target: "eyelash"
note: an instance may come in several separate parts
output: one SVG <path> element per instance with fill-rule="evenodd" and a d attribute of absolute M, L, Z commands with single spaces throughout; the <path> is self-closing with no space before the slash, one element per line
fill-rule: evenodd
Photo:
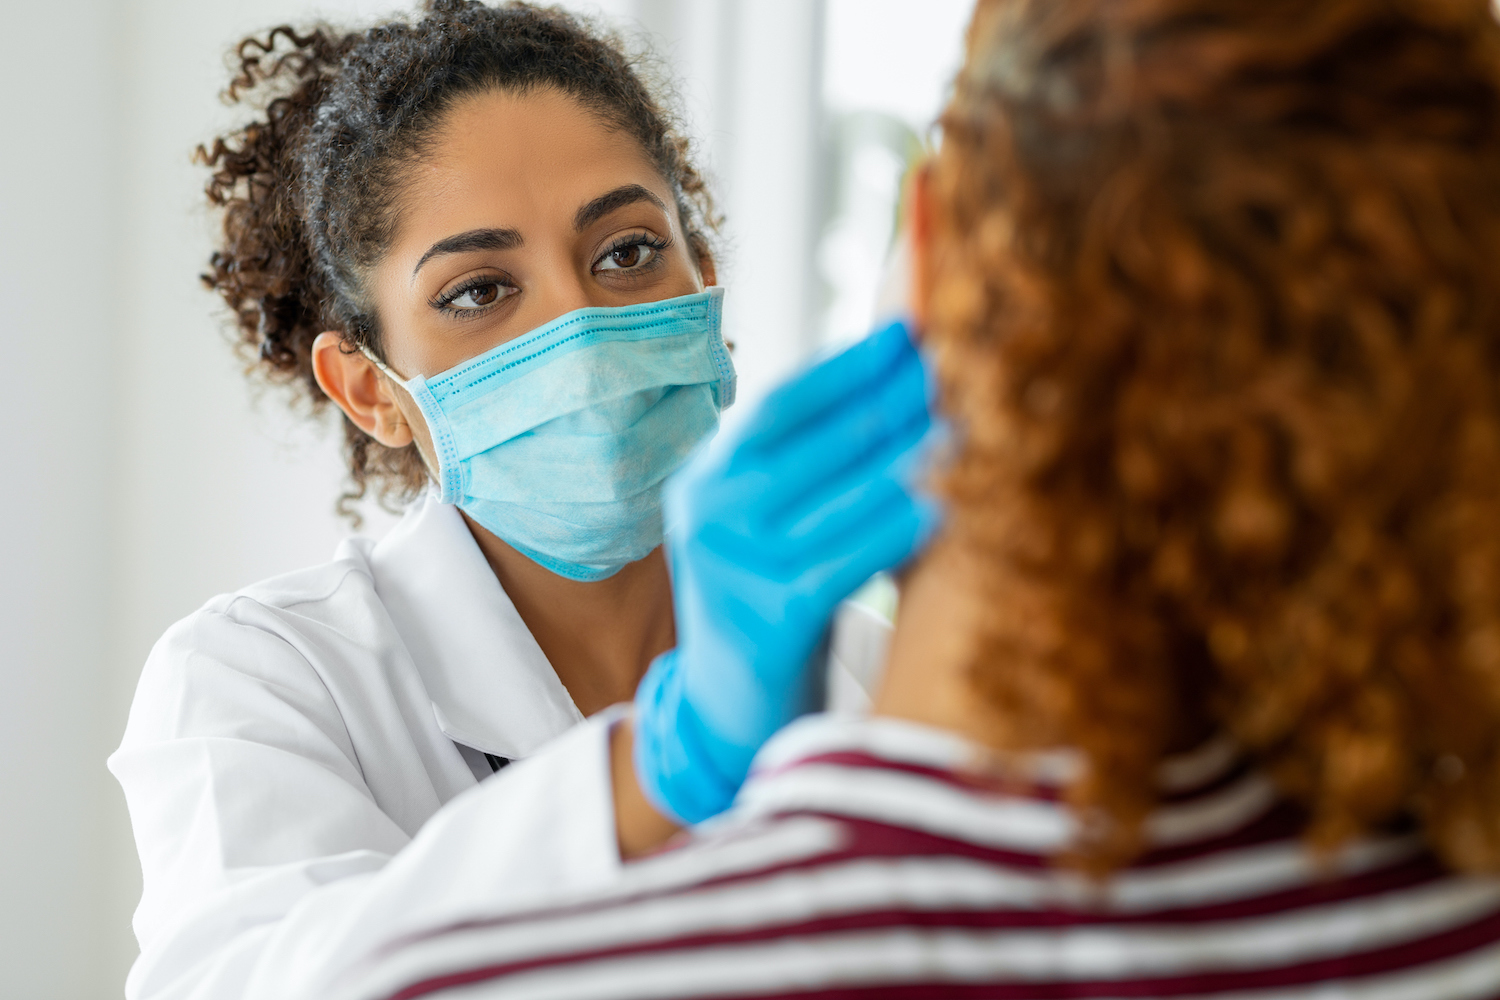
<path fill-rule="evenodd" d="M 431 301 L 432 306 L 451 316 L 469 318 L 489 311 L 488 307 L 481 309 L 452 309 L 451 302 L 474 290 L 491 284 L 506 288 L 514 288 L 502 278 L 482 275 L 468 279 Z M 636 273 L 653 268 L 661 260 L 660 253 L 671 247 L 671 240 L 655 236 L 644 231 L 622 237 L 608 246 L 596 260 L 595 264 L 622 250 L 635 246 L 645 246 L 650 248 L 658 255 L 642 267 L 635 269 Z M 509 296 L 502 296 L 496 304 Z"/>
<path fill-rule="evenodd" d="M 451 316 L 471 317 L 477 314 L 490 311 L 488 307 L 480 309 L 452 309 L 451 302 L 476 289 L 491 285 L 498 286 L 503 289 L 509 289 L 515 287 L 502 277 L 491 275 L 480 275 L 466 280 L 431 301 L 432 306 Z M 510 296 L 503 294 L 493 306 Z"/>
<path fill-rule="evenodd" d="M 635 246 L 645 246 L 650 248 L 658 255 L 642 267 L 631 269 L 636 273 L 653 268 L 661 259 L 660 254 L 671 246 L 671 240 L 656 236 L 644 231 L 621 237 L 608 246 L 595 261 L 595 265 L 617 252 Z"/>

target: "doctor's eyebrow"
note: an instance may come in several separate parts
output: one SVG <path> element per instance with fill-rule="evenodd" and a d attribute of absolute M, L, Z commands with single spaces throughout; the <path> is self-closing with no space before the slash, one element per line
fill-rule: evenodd
<path fill-rule="evenodd" d="M 608 192 L 588 202 L 577 211 L 574 221 L 575 231 L 580 231 L 610 212 L 625 206 L 647 200 L 665 212 L 667 207 L 655 194 L 639 184 L 628 184 Z"/>
<path fill-rule="evenodd" d="M 444 238 L 435 243 L 424 253 L 412 271 L 413 278 L 429 260 L 439 256 L 484 250 L 512 250 L 523 246 L 524 240 L 519 230 L 508 228 L 489 228 L 472 230 Z"/>

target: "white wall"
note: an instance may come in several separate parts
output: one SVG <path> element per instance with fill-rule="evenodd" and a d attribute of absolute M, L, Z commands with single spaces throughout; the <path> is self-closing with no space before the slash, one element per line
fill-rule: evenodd
<path fill-rule="evenodd" d="M 69 10 L 68 73 L 53 73 L 59 51 L 44 40 L 60 31 L 57 13 L 38 3 L 7 7 L 6 28 L 13 38 L 0 65 L 0 92 L 8 96 L 0 137 L 0 405 L 8 412 L 0 450 L 0 576 L 0 810 L 0 996 L 38 998 L 82 996 L 98 976 L 91 951 L 76 948 L 99 940 L 101 916 L 90 906 L 107 876 L 101 804 L 107 789 L 101 763 L 114 721 L 96 691 L 107 682 L 111 596 L 106 575 L 117 503 L 113 478 L 116 336 L 117 177 L 114 170 L 120 135 L 111 97 L 117 74 L 108 38 L 116 27 L 110 0 L 82 0 Z"/>
<path fill-rule="evenodd" d="M 0 859 L 0 997 L 39 1000 L 116 997 L 135 949 L 128 924 L 140 881 L 121 798 L 102 761 L 118 741 L 140 664 L 160 631 L 215 593 L 325 558 L 348 530 L 331 512 L 342 478 L 334 428 L 291 414 L 276 392 L 254 401 L 226 339 L 214 299 L 197 282 L 210 246 L 213 222 L 200 203 L 204 172 L 188 160 L 192 148 L 238 117 L 217 102 L 226 48 L 244 34 L 284 21 L 366 19 L 396 5 L 383 0 L 79 0 L 66 10 L 66 45 L 43 42 L 59 30 L 59 14 L 45 4 L 7 4 L 8 45 L 0 80 L 8 100 L 0 135 L 0 401 L 10 416 L 0 444 L 0 665 Z M 728 334 L 738 342 L 743 398 L 753 398 L 809 346 L 810 267 L 821 0 L 580 0 L 573 5 L 641 24 L 679 73 L 692 122 L 700 129 L 731 220 L 723 275 L 730 288 Z"/>
<path fill-rule="evenodd" d="M 227 80 L 224 53 L 239 38 L 286 20 L 306 22 L 314 11 L 336 22 L 373 17 L 389 5 L 371 0 L 336 0 L 313 7 L 297 0 L 117 0 L 126 10 L 119 114 L 126 134 L 111 169 L 118 174 L 115 322 L 117 398 L 108 422 L 116 461 L 110 492 L 115 513 L 108 591 L 113 615 L 107 681 L 102 693 L 103 743 L 117 744 L 137 675 L 150 646 L 166 627 L 213 595 L 271 575 L 327 559 L 349 528 L 332 511 L 342 480 L 336 424 L 289 411 L 283 392 L 252 392 L 242 374 L 217 299 L 199 283 L 215 226 L 201 196 L 206 171 L 190 161 L 193 148 L 245 114 L 221 104 L 217 95 Z M 101 898 L 98 952 L 103 958 L 88 991 L 67 996 L 115 997 L 136 947 L 127 923 L 139 894 L 139 871 L 120 794 L 112 787 L 103 801 L 108 894 Z M 385 521 L 367 504 L 374 529 Z"/>

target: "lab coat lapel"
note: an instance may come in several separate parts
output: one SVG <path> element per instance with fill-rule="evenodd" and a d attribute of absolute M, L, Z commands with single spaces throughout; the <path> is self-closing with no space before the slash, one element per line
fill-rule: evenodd
<path fill-rule="evenodd" d="M 376 589 L 426 685 L 438 724 L 447 737 L 472 748 L 511 759 L 527 757 L 541 745 L 581 721 L 581 715 L 493 573 L 456 508 L 427 495 L 417 502 L 393 531 L 375 547 L 371 557 Z"/>

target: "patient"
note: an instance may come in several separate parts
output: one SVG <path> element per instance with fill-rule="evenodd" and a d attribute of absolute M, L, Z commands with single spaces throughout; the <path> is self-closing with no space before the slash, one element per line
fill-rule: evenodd
<path fill-rule="evenodd" d="M 899 621 L 873 719 L 805 718 L 770 741 L 732 811 L 626 867 L 615 888 L 456 928 L 389 953 L 353 991 L 362 997 L 477 996 L 1265 997 L 1500 998 L 1500 550 L 1500 30 L 1485 0 L 983 0 L 936 157 L 913 187 L 914 302 L 958 445 L 938 484 L 950 507 L 944 532 L 905 577 Z"/>

